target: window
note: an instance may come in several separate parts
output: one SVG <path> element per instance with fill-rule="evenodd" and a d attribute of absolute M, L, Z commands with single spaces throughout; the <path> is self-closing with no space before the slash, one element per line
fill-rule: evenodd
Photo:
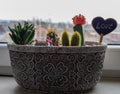
<path fill-rule="evenodd" d="M 0 11 L 0 42 L 11 42 L 11 41 L 8 34 L 9 32 L 8 26 L 12 26 L 11 27 L 18 23 L 19 20 L 21 23 L 25 20 L 28 20 L 34 23 L 35 24 L 36 32 L 36 37 L 42 40 L 44 40 L 45 39 L 41 36 L 45 36 L 48 28 L 56 28 L 57 31 L 59 35 L 65 29 L 66 29 L 71 32 L 73 32 L 73 30 L 72 17 L 76 15 L 77 14 L 82 13 L 86 18 L 87 22 L 85 26 L 84 25 L 85 36 L 86 40 L 98 41 L 99 37 L 98 35 L 91 26 L 91 22 L 93 18 L 97 16 L 101 16 L 105 18 L 113 18 L 117 20 L 118 24 L 117 28 L 112 33 L 105 36 L 104 38 L 104 42 L 107 43 L 115 45 L 116 44 L 120 44 L 120 23 L 119 25 L 120 19 L 120 13 L 118 10 L 120 7 L 119 5 L 120 1 L 118 0 L 1 0 Z M 120 70 L 119 58 L 117 57 L 115 58 L 114 56 L 117 52 L 118 57 L 120 54 L 120 47 L 116 48 L 117 47 L 108 47 L 108 50 L 107 55 L 111 55 L 109 59 L 109 61 L 106 57 L 105 64 L 105 68 L 109 68 L 108 67 L 112 70 L 113 66 L 118 66 L 116 67 L 118 68 L 114 67 L 114 69 L 119 69 Z M 7 55 L 7 58 L 8 58 L 8 53 L 6 50 L 7 50 L 6 46 L 5 48 L 0 46 L 0 51 L 6 55 Z M 0 63 L 2 66 L 6 66 L 10 64 L 7 63 L 2 64 L 4 63 L 1 60 Z M 8 59 L 2 58 L 0 57 L 4 62 L 7 62 L 10 59 Z M 114 60 L 110 63 L 112 65 L 109 65 L 109 62 L 112 60 L 110 59 Z M 3 52 L 5 49 L 6 52 L 5 53 Z M 6 60 L 4 61 L 3 59 L 4 59 Z"/>
<path fill-rule="evenodd" d="M 51 27 L 56 28 L 59 34 L 65 29 L 67 29 L 71 32 L 73 31 L 72 28 L 73 26 L 72 21 L 72 17 L 77 14 L 81 13 L 86 16 L 87 23 L 84 27 L 85 32 L 86 40 L 89 40 L 98 41 L 99 37 L 98 35 L 91 26 L 91 22 L 93 18 L 97 16 L 101 16 L 105 18 L 109 18 L 111 17 L 116 19 L 119 24 L 120 20 L 120 14 L 117 10 L 119 9 L 119 0 L 114 1 L 114 0 L 108 1 L 110 0 L 98 0 L 100 1 L 92 0 L 81 0 L 83 1 L 77 0 L 56 0 L 34 0 L 36 1 L 30 0 L 22 0 L 18 1 L 14 0 L 3 0 L 1 1 L 0 12 L 1 12 L 0 19 L 0 42 L 9 42 L 11 41 L 8 34 L 8 26 L 12 26 L 11 27 L 19 21 L 28 20 L 33 22 L 36 26 L 36 32 L 39 36 L 40 38 L 38 39 L 44 39 L 40 37 L 43 36 L 45 36 L 45 32 L 46 34 L 48 28 Z M 120 27 L 118 23 L 118 26 L 115 31 L 108 35 L 104 37 L 104 42 L 106 43 L 115 44 L 119 44 L 120 40 L 120 33 L 119 29 Z"/>

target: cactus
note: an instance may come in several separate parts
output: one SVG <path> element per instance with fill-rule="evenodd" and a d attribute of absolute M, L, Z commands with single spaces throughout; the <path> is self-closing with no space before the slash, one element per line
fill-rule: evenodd
<path fill-rule="evenodd" d="M 78 32 L 74 32 L 71 38 L 71 46 L 80 46 L 81 44 L 80 45 L 81 39 L 81 37 L 79 33 Z"/>
<path fill-rule="evenodd" d="M 75 32 L 79 32 L 79 33 L 81 36 L 81 45 L 82 45 L 86 44 L 84 42 L 84 38 L 83 29 L 81 24 L 78 24 L 73 27 L 74 31 Z"/>
<path fill-rule="evenodd" d="M 81 45 L 85 45 L 84 38 L 83 28 L 82 25 L 84 25 L 86 22 L 86 20 L 84 16 L 80 14 L 78 15 L 77 15 L 72 18 L 73 19 L 73 23 L 76 25 L 73 27 L 73 30 L 79 32 L 79 33 L 81 36 Z"/>
<path fill-rule="evenodd" d="M 54 29 L 49 29 L 48 31 L 47 38 L 51 40 L 52 40 L 52 41 L 51 45 L 55 46 L 57 36 L 58 36 L 55 31 Z"/>
<path fill-rule="evenodd" d="M 64 31 L 62 34 L 61 41 L 63 46 L 69 46 L 70 42 L 69 44 L 69 35 L 67 31 Z"/>
<path fill-rule="evenodd" d="M 8 27 L 11 33 L 9 33 L 9 34 L 11 38 L 15 44 L 24 45 L 33 43 L 32 42 L 32 40 L 34 36 L 35 32 L 34 25 L 27 22 L 24 22 L 24 23 L 23 27 L 21 23 L 18 23 L 18 25 L 15 25 L 14 28 L 10 28 L 8 25 Z"/>

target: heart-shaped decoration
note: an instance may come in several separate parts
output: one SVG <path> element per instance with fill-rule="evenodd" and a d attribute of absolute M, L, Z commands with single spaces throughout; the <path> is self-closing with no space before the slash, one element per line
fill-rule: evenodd
<path fill-rule="evenodd" d="M 111 18 L 109 18 L 105 20 L 101 17 L 97 17 L 93 19 L 92 24 L 93 27 L 99 35 L 102 35 L 100 34 L 105 35 L 111 32 L 117 27 L 117 23 L 116 20 L 115 20 Z"/>

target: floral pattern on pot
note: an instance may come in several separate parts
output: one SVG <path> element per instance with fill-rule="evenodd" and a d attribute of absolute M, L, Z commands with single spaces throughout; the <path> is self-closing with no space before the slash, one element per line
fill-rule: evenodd
<path fill-rule="evenodd" d="M 43 91 L 72 91 L 85 90 L 93 88 L 97 83 L 99 80 L 101 76 L 103 64 L 104 59 L 105 55 L 106 46 L 100 46 L 101 48 L 103 50 L 99 51 L 96 51 L 96 50 L 93 46 L 93 48 L 95 51 L 88 53 L 90 52 L 88 50 L 85 54 L 85 51 L 73 53 L 70 52 L 64 53 L 66 51 L 59 53 L 55 52 L 45 53 L 29 51 L 23 52 L 11 50 L 9 50 L 10 54 L 11 63 L 14 76 L 19 85 L 25 88 L 30 89 L 37 89 Z M 64 49 L 64 47 L 60 49 L 63 51 Z M 43 51 L 41 52 L 45 52 L 47 51 Z M 100 48 L 96 48 L 99 49 L 101 49 Z"/>

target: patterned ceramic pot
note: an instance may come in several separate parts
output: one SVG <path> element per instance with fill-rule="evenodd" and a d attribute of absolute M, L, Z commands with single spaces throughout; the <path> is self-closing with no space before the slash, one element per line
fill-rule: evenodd
<path fill-rule="evenodd" d="M 18 84 L 23 87 L 29 89 L 37 89 L 43 91 L 72 91 L 87 90 L 92 88 L 96 85 L 99 80 L 100 79 L 105 55 L 106 47 L 105 45 L 88 46 L 84 47 L 48 47 L 32 46 L 12 45 L 9 44 L 8 47 L 10 55 L 11 63 L 12 68 L 14 76 Z"/>

